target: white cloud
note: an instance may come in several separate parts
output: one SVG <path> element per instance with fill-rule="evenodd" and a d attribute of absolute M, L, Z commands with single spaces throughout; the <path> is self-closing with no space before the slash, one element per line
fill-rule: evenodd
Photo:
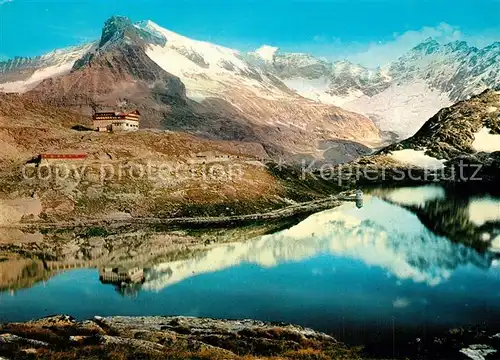
<path fill-rule="evenodd" d="M 382 42 L 373 42 L 367 45 L 366 50 L 353 54 L 348 57 L 351 61 L 362 64 L 372 66 L 384 65 L 399 57 L 405 52 L 409 50 L 428 38 L 433 38 L 441 43 L 446 43 L 463 39 L 463 35 L 459 28 L 444 23 L 442 23 L 435 27 L 424 27 L 417 31 L 411 30 L 401 34 L 394 33 L 392 41 Z"/>
<path fill-rule="evenodd" d="M 386 41 L 375 41 L 367 43 L 351 42 L 345 42 L 338 38 L 333 38 L 319 34 L 313 37 L 311 44 L 304 44 L 304 48 L 317 56 L 322 56 L 332 60 L 341 60 L 346 59 L 365 66 L 370 67 L 382 66 L 396 59 L 428 38 L 432 38 L 443 44 L 453 41 L 460 40 L 465 40 L 471 45 L 481 48 L 487 46 L 496 41 L 500 41 L 500 29 L 490 29 L 480 34 L 470 35 L 465 35 L 459 27 L 450 25 L 446 23 L 441 23 L 436 26 L 432 27 L 427 26 L 417 30 L 410 30 L 403 33 L 393 33 L 391 39 Z"/>
<path fill-rule="evenodd" d="M 13 2 L 13 0 L 0 0 L 0 6 L 5 4 L 8 3 Z"/>

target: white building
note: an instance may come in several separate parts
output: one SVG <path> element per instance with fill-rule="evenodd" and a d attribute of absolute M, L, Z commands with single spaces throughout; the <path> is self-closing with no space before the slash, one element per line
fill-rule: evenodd
<path fill-rule="evenodd" d="M 102 132 L 129 131 L 136 131 L 139 129 L 140 115 L 139 111 L 136 110 L 130 113 L 112 112 L 104 112 L 96 113 L 93 117 L 93 126 L 94 130 Z"/>

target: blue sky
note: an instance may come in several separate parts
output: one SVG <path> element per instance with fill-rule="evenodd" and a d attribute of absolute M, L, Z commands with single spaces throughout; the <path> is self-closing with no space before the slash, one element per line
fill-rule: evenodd
<path fill-rule="evenodd" d="M 345 57 L 368 65 L 385 63 L 427 37 L 432 36 L 442 41 L 464 39 L 480 47 L 500 39 L 500 0 L 430 0 L 261 0 L 192 0 L 188 1 L 174 0 L 0 0 L 0 56 L 4 57 L 37 55 L 59 48 L 99 38 L 103 22 L 113 14 L 129 16 L 135 21 L 149 19 L 169 29 L 193 38 L 209 41 L 247 51 L 265 44 L 277 46 L 286 51 L 311 52 L 316 55 L 333 59 Z"/>

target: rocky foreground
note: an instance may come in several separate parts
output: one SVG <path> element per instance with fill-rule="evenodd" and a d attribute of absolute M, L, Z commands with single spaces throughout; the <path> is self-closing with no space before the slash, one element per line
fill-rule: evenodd
<path fill-rule="evenodd" d="M 78 321 L 66 315 L 58 315 L 24 323 L 0 325 L 0 360 L 44 359 L 98 359 L 123 360 L 150 359 L 257 360 L 279 360 L 283 359 L 312 360 L 342 359 L 347 360 L 375 359 L 462 360 L 468 359 L 479 360 L 497 359 L 500 346 L 500 334 L 493 335 L 478 329 L 452 329 L 445 333 L 429 335 L 426 339 L 417 338 L 412 341 L 400 340 L 393 343 L 370 344 L 364 350 L 360 347 L 350 348 L 328 335 L 309 329 L 294 325 L 247 320 L 221 320 L 187 317 L 96 317 L 92 320 Z"/>
<path fill-rule="evenodd" d="M 248 320 L 237 321 L 205 319 L 182 317 L 114 317 L 106 318 L 96 317 L 92 320 L 79 322 L 68 316 L 55 316 L 25 323 L 0 326 L 0 359 L 138 359 L 322 359 L 360 359 L 358 352 L 348 348 L 328 335 L 294 325 L 274 324 Z"/>

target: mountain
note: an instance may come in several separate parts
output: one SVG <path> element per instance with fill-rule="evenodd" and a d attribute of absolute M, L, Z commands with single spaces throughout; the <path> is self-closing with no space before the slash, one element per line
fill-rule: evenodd
<path fill-rule="evenodd" d="M 348 161 L 371 152 L 370 148 L 382 145 L 382 137 L 407 138 L 416 133 L 427 119 L 441 109 L 497 85 L 500 80 L 500 42 L 479 50 L 462 41 L 444 44 L 428 39 L 383 68 L 370 69 L 345 61 L 333 63 L 304 53 L 286 53 L 273 46 L 264 46 L 253 52 L 246 53 L 207 42 L 190 39 L 163 28 L 149 20 L 133 24 L 128 18 L 114 17 L 106 22 L 100 40 L 82 46 L 59 50 L 36 58 L 17 58 L 0 63 L 0 88 L 7 92 L 20 92 L 31 98 L 43 98 L 52 103 L 90 115 L 91 109 L 139 108 L 144 115 L 143 127 L 185 131 L 212 139 L 260 142 L 270 157 L 294 160 L 312 158 L 336 163 Z"/>
<path fill-rule="evenodd" d="M 96 106 L 102 108 L 116 108 L 119 102 L 122 106 L 137 107 L 148 113 L 148 107 L 159 106 L 165 111 L 173 113 L 177 111 L 183 111 L 186 106 L 185 88 L 179 78 L 166 72 L 150 59 L 144 52 L 144 47 L 150 43 L 161 43 L 163 40 L 137 28 L 127 18 L 113 17 L 105 23 L 100 41 L 80 58 L 75 60 L 71 72 L 60 76 L 47 78 L 25 95 L 29 97 L 38 98 L 66 107 L 79 107 L 83 105 Z M 145 116 L 147 126 L 155 126 L 154 111 L 149 111 L 151 116 Z M 161 103 L 156 102 L 154 97 L 162 99 Z"/>
<path fill-rule="evenodd" d="M 50 77 L 62 75 L 70 72 L 75 62 L 87 53 L 95 44 L 92 43 L 64 49 L 56 50 L 45 55 L 31 58 L 23 57 L 18 57 L 0 62 L 0 91 L 7 92 L 23 92 L 31 89 L 45 79 Z"/>
<path fill-rule="evenodd" d="M 21 94 L 0 94 L 0 209 L 0 226 L 22 226 L 28 223 L 96 222 L 131 220 L 141 222 L 143 218 L 163 218 L 225 216 L 266 213 L 298 203 L 324 198 L 340 189 L 330 181 L 302 179 L 300 170 L 291 170 L 286 166 L 278 167 L 268 162 L 266 150 L 261 143 L 248 141 L 227 141 L 207 139 L 184 132 L 164 131 L 149 129 L 133 132 L 102 133 L 86 130 L 91 124 L 90 118 L 63 107 L 50 104 L 46 100 L 31 98 Z M 86 154 L 86 159 L 72 161 L 40 162 L 40 154 Z"/>
<path fill-rule="evenodd" d="M 307 54 L 287 53 L 276 52 L 271 63 L 267 61 L 266 66 L 281 79 L 288 86 L 302 96 L 319 102 L 333 104 L 340 106 L 364 95 L 372 96 L 386 89 L 389 85 L 389 77 L 380 69 L 371 70 L 347 61 L 343 61 L 332 63 Z"/>
<path fill-rule="evenodd" d="M 82 47 L 75 57 L 58 56 L 49 63 L 64 63 L 64 71 L 52 76 L 49 71 L 42 72 L 46 78 L 34 86 L 33 80 L 16 89 L 30 99 L 44 99 L 52 104 L 90 114 L 90 109 L 138 108 L 143 115 L 142 127 L 187 131 L 206 138 L 258 142 L 264 146 L 269 156 L 296 160 L 311 158 L 336 162 L 349 160 L 370 152 L 369 146 L 375 146 L 381 143 L 380 132 L 371 120 L 363 116 L 332 105 L 315 102 L 300 96 L 290 89 L 275 75 L 249 61 L 250 57 L 235 50 L 205 42 L 190 39 L 165 29 L 150 21 L 133 24 L 128 18 L 114 17 L 105 22 L 100 41 Z M 36 59 L 25 60 L 35 74 L 47 68 L 38 67 Z M 9 76 L 20 73 L 22 69 L 18 66 L 15 70 L 9 70 Z M 7 72 L 0 82 L 6 88 Z M 67 71 L 72 61 L 71 71 Z"/>
<path fill-rule="evenodd" d="M 383 68 L 370 69 L 344 61 L 333 63 L 304 54 L 291 54 L 275 51 L 271 60 L 264 61 L 269 69 L 283 80 L 285 84 L 302 95 L 320 102 L 333 104 L 369 116 L 381 130 L 395 132 L 403 139 L 412 135 L 422 126 L 425 121 L 442 108 L 496 86 L 500 81 L 500 41 L 482 49 L 475 48 L 462 41 L 453 42 L 443 45 L 432 39 L 428 39 Z"/>
<path fill-rule="evenodd" d="M 356 161 L 358 165 L 369 167 L 374 166 L 379 172 L 380 177 L 367 178 L 362 181 L 390 181 L 391 177 L 398 182 L 410 179 L 413 183 L 423 182 L 442 181 L 455 184 L 466 182 L 469 187 L 474 189 L 484 187 L 489 183 L 494 185 L 500 178 L 500 91 L 486 90 L 480 94 L 441 110 L 427 121 L 416 134 L 409 138 L 389 146 L 370 156 L 365 157 Z M 418 167 L 421 171 L 415 171 Z M 397 173 L 392 172 L 397 169 Z"/>

